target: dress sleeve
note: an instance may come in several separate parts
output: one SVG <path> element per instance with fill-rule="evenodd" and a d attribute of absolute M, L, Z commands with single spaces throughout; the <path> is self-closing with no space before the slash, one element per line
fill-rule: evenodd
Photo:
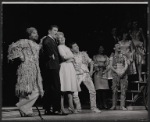
<path fill-rule="evenodd" d="M 18 41 L 14 43 L 14 41 L 10 46 L 9 44 L 8 53 L 8 57 L 7 55 L 8 59 L 8 60 L 12 60 L 17 58 L 21 58 L 21 60 L 24 56 L 22 50 L 23 50 L 23 46 L 22 41 Z M 24 46 L 24 48 L 25 48 L 25 47 Z"/>
<path fill-rule="evenodd" d="M 65 51 L 64 47 L 63 47 L 60 45 L 59 44 L 58 49 L 59 53 L 62 58 L 66 60 L 73 58 L 73 55 L 68 55 Z"/>

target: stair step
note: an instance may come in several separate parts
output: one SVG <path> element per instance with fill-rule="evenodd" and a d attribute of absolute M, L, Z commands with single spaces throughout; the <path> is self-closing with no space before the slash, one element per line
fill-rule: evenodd
<path fill-rule="evenodd" d="M 126 100 L 126 102 L 134 102 L 134 100 Z M 119 98 L 117 101 L 121 101 Z M 108 99 L 111 101 L 112 101 L 112 99 Z"/>
<path fill-rule="evenodd" d="M 134 102 L 134 100 L 126 100 L 126 102 Z M 117 101 L 122 101 L 120 99 Z"/>
<path fill-rule="evenodd" d="M 134 90 L 127 90 L 127 92 L 134 93 L 140 93 L 142 91 Z M 117 92 L 122 92 L 120 90 Z"/>
<path fill-rule="evenodd" d="M 143 72 L 140 74 L 147 74 L 147 72 Z"/>
<path fill-rule="evenodd" d="M 145 106 L 127 106 L 126 108 L 129 110 L 146 110 Z"/>
<path fill-rule="evenodd" d="M 135 81 L 131 81 L 130 83 L 140 83 L 143 84 L 141 83 L 146 84 L 147 82 Z"/>
<path fill-rule="evenodd" d="M 127 110 L 146 110 L 145 106 L 126 106 Z M 117 105 L 116 108 L 116 110 L 120 110 L 120 106 Z"/>

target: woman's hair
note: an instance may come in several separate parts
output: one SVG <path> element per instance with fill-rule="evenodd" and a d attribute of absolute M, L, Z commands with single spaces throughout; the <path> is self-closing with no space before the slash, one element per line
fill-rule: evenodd
<path fill-rule="evenodd" d="M 59 31 L 58 33 L 57 31 L 56 38 L 57 38 L 57 40 L 60 35 L 64 36 L 64 33 Z"/>
<path fill-rule="evenodd" d="M 64 33 L 59 31 L 59 33 L 58 31 L 56 35 L 60 36 L 59 35 L 65 36 L 64 35 Z"/>

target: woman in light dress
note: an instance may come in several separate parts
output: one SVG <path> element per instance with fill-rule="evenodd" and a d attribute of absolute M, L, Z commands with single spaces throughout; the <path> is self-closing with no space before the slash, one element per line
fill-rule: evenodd
<path fill-rule="evenodd" d="M 132 39 L 131 42 L 132 40 L 133 47 L 135 51 L 135 56 L 134 60 L 136 64 L 137 69 L 138 71 L 139 81 L 143 81 L 141 74 L 142 72 L 142 64 L 145 64 L 145 60 L 146 44 L 146 40 L 143 33 L 143 29 L 138 27 L 138 23 L 137 21 L 133 21 L 131 30 L 129 32 Z"/>
<path fill-rule="evenodd" d="M 123 30 L 122 35 L 122 40 L 118 42 L 120 46 L 121 53 L 125 55 L 127 59 L 128 64 L 128 68 L 127 73 L 128 75 L 132 75 L 137 73 L 136 70 L 134 59 L 133 57 L 134 57 L 135 50 L 134 52 L 132 42 L 133 41 L 129 40 L 129 35 L 127 31 L 125 30 Z"/>
<path fill-rule="evenodd" d="M 40 46 L 35 42 L 38 38 L 38 34 L 36 29 L 32 27 L 31 27 L 27 29 L 27 33 L 29 34 L 29 39 L 21 39 L 18 41 L 10 45 L 8 51 L 8 58 L 9 60 L 13 60 L 19 58 L 21 61 L 21 63 L 18 68 L 17 73 L 18 77 L 16 87 L 16 94 L 18 98 L 19 96 L 19 101 L 16 105 L 19 109 L 19 110 L 21 117 L 27 117 L 34 116 L 33 112 L 32 107 L 38 98 L 39 95 L 43 96 L 44 94 L 43 88 L 41 75 L 39 65 L 39 54 Z"/>
<path fill-rule="evenodd" d="M 97 101 L 98 107 L 101 109 L 106 109 L 108 108 L 107 103 L 107 91 L 109 90 L 108 79 L 108 74 L 109 68 L 108 70 L 109 62 L 109 58 L 105 55 L 103 53 L 104 49 L 103 46 L 100 46 L 99 49 L 99 54 L 93 56 L 94 66 L 95 73 L 94 74 L 94 83 L 96 91 Z"/>
<path fill-rule="evenodd" d="M 61 108 L 62 112 L 67 113 L 65 110 L 64 105 L 64 94 L 67 93 L 68 97 L 69 108 L 67 109 L 72 113 L 76 113 L 75 108 L 74 110 L 73 99 L 73 93 L 79 91 L 80 91 L 80 87 L 77 81 L 76 70 L 75 72 L 74 66 L 72 62 L 74 61 L 74 58 L 72 53 L 70 49 L 70 48 L 65 45 L 65 38 L 63 33 L 62 32 L 58 32 L 57 35 L 58 41 L 59 43 L 58 50 L 62 59 L 62 61 L 60 69 L 60 74 L 61 90 L 62 93 L 61 98 Z"/>

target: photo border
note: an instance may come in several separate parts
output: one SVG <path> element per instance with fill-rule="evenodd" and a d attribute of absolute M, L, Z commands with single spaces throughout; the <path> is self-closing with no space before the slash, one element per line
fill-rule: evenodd
<path fill-rule="evenodd" d="M 136 2 L 134 3 L 141 2 L 148 2 L 148 10 L 147 14 L 149 15 L 147 15 L 148 21 L 147 19 L 148 25 L 147 23 L 148 27 L 147 37 L 148 41 L 148 54 L 147 52 L 148 60 L 148 78 L 147 82 L 148 82 L 150 82 L 150 37 L 149 33 L 150 27 L 150 5 L 148 0 L 77 0 L 79 1 L 73 0 L 61 0 L 63 1 L 57 0 L 22 0 L 24 1 L 18 0 L 2 0 L 1 2 L 0 13 L 1 11 L 0 27 L 0 90 L 1 88 L 0 97 L 0 109 L 1 107 L 0 112 L 2 113 L 2 82 L 3 78 L 2 80 L 3 71 L 2 71 L 3 49 L 2 45 L 3 41 L 3 34 L 2 30 L 3 24 L 3 13 L 2 2 L 42 2 L 40 1 L 45 2 L 93 2 L 91 3 L 98 2 L 122 2 L 120 3 L 127 2 Z M 149 95 L 148 93 L 149 99 L 150 97 L 150 83 L 149 83 L 148 90 Z M 148 108 L 150 108 L 150 99 L 148 101 Z M 148 117 L 150 121 L 150 113 L 148 110 Z M 2 119 L 2 115 L 1 113 L 0 118 Z M 30 122 L 29 120 L 26 121 Z M 3 120 L 1 120 L 1 121 L 5 121 Z M 42 121 L 40 120 L 39 120 L 40 122 Z M 112 122 L 114 120 L 110 121 Z M 36 122 L 38 121 L 37 119 Z M 123 121 L 125 120 L 120 120 Z M 21 121 L 23 121 L 22 119 Z M 81 121 L 83 121 L 82 119 Z M 96 119 L 95 121 L 97 121 Z M 102 122 L 101 120 L 100 122 Z"/>

